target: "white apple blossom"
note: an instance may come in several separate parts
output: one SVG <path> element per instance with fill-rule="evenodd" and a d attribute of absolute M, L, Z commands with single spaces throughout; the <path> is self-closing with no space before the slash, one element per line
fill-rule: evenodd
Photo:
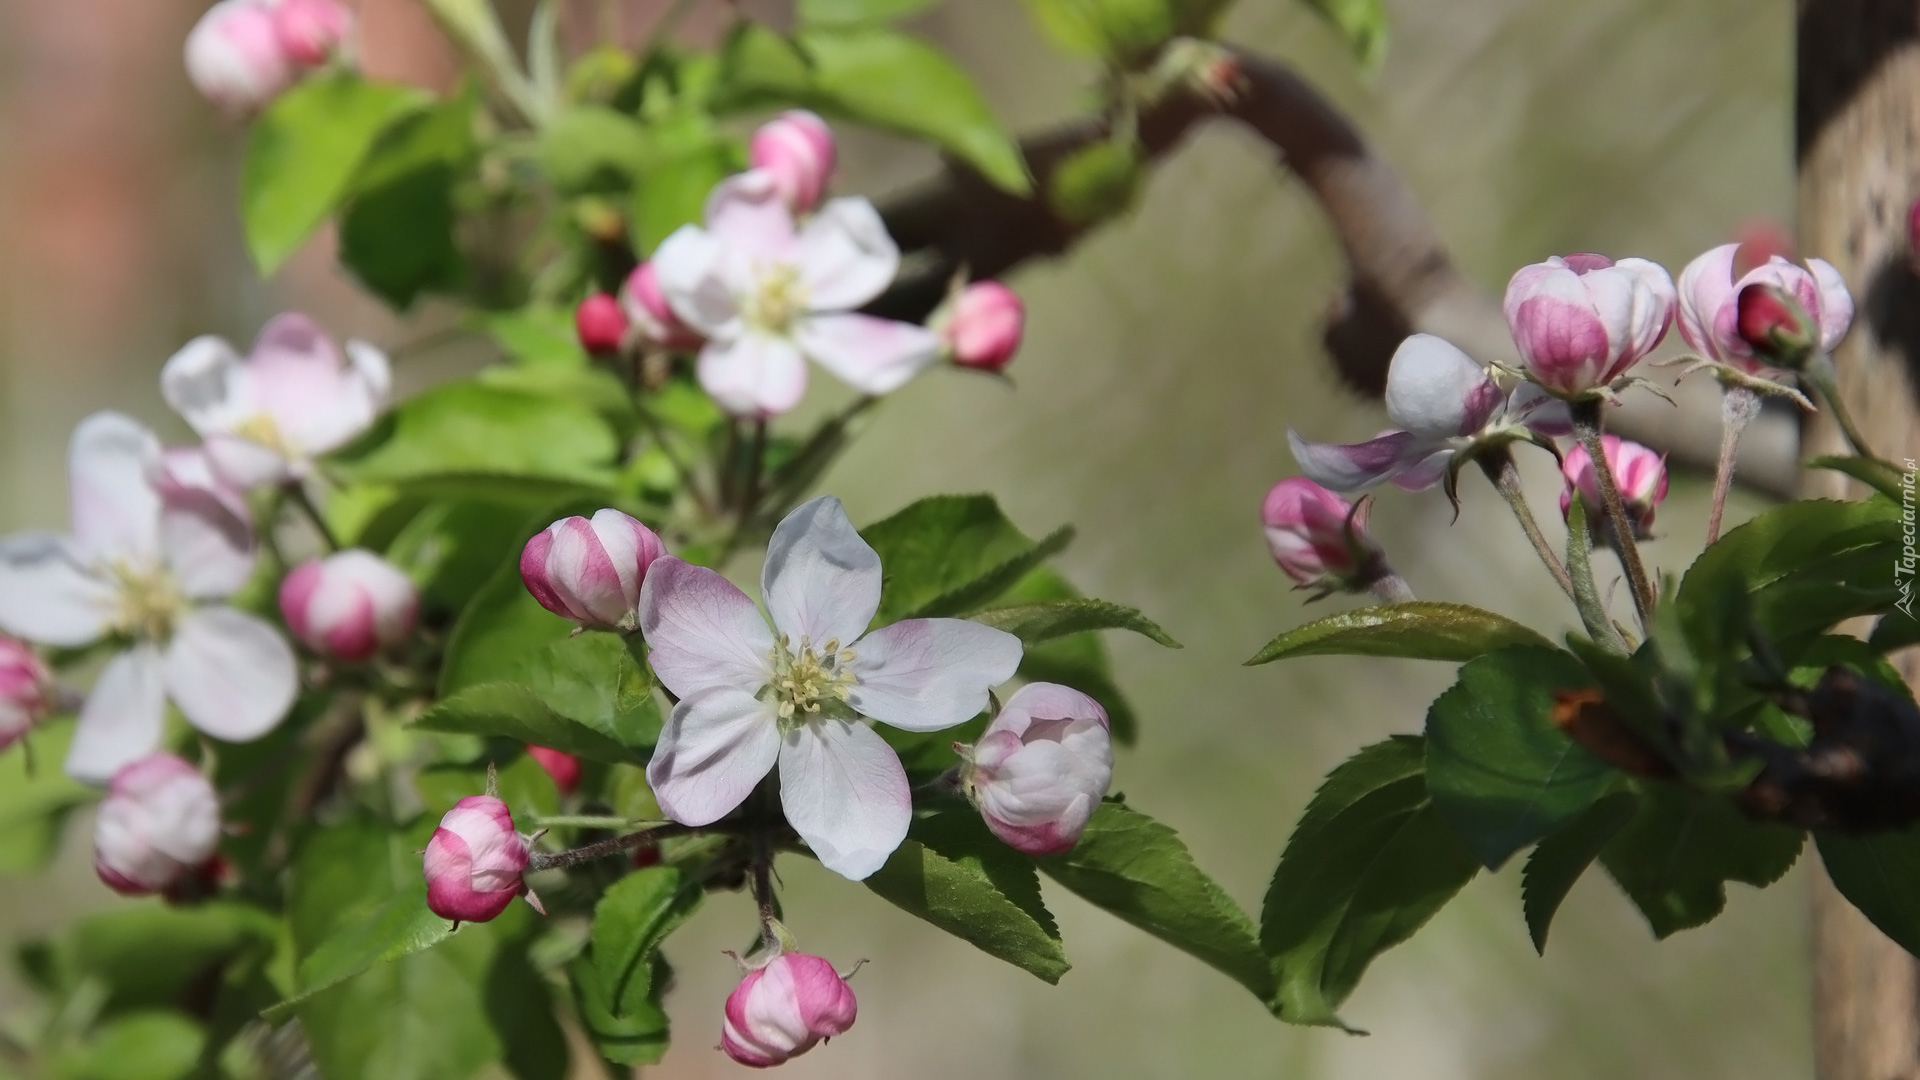
<path fill-rule="evenodd" d="M 880 557 L 854 530 L 838 499 L 826 495 L 798 507 L 778 526 L 770 542 L 761 585 L 772 627 L 746 595 L 715 571 L 667 556 L 652 563 L 640 596 L 640 624 L 658 680 L 679 697 L 647 771 L 650 784 L 667 817 L 694 827 L 718 820 L 738 807 L 777 763 L 785 817 L 825 866 L 855 881 L 878 870 L 905 837 L 911 813 L 909 785 L 899 759 L 868 721 L 916 732 L 938 731 L 968 721 L 987 705 L 989 689 L 1013 676 L 1022 656 L 1021 642 L 1011 634 L 963 619 L 906 619 L 866 634 L 881 599 Z"/>
<path fill-rule="evenodd" d="M 253 567 L 252 531 L 247 521 L 233 513 L 218 489 L 182 482 L 192 458 L 164 457 L 155 435 L 128 417 L 108 412 L 92 415 L 75 429 L 70 452 L 72 533 L 26 532 L 0 538 L 0 630 L 55 647 L 79 647 L 110 636 L 126 646 L 106 663 L 81 710 L 65 769 L 80 780 L 103 784 L 122 766 L 153 751 L 161 744 L 166 701 L 170 699 L 196 728 L 219 739 L 246 742 L 276 726 L 290 708 L 297 687 L 293 651 L 269 623 L 220 603 L 243 587 Z"/>
<path fill-rule="evenodd" d="M 675 315 L 707 340 L 698 357 L 697 374 L 702 386 L 722 408 L 737 416 L 763 418 L 787 412 L 800 401 L 807 383 L 806 357 L 860 391 L 878 395 L 896 390 L 941 356 L 941 338 L 923 326 L 853 313 L 888 287 L 898 270 L 900 255 L 873 205 L 862 198 L 835 198 L 798 224 L 772 175 L 758 170 L 730 177 L 716 188 L 707 202 L 705 227 L 685 225 L 664 240 L 651 260 L 657 279 Z"/>

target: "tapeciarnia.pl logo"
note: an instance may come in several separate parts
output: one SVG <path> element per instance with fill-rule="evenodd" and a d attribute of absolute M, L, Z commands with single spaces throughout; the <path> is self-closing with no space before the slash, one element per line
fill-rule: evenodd
<path fill-rule="evenodd" d="M 1901 598 L 1896 603 L 1896 607 L 1911 618 L 1916 617 L 1911 605 L 1914 599 L 1912 578 L 1920 557 L 1916 552 L 1916 527 L 1915 494 L 1916 465 L 1914 459 L 1903 459 L 1905 469 L 1901 479 L 1903 538 L 1903 555 L 1896 563 L 1896 586 Z"/>

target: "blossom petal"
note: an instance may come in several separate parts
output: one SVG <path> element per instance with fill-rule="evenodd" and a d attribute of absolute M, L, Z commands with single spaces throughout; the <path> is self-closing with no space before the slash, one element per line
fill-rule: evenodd
<path fill-rule="evenodd" d="M 239 591 L 246 583 L 254 567 L 253 533 L 248 521 L 235 515 L 213 492 L 178 493 L 168 504 L 161 517 L 162 545 L 165 559 L 184 595 L 193 600 L 222 600 Z"/>
<path fill-rule="evenodd" d="M 863 197 L 832 199 L 808 220 L 799 235 L 796 255 L 810 310 L 817 312 L 845 311 L 862 306 L 885 290 L 893 281 L 900 263 L 900 253 L 873 204 Z"/>
<path fill-rule="evenodd" d="M 1537 385 L 1523 382 L 1516 386 L 1508 400 L 1506 411 L 1509 421 L 1522 424 L 1540 434 L 1555 438 L 1571 436 L 1573 432 L 1570 408 L 1565 400 L 1555 397 Z"/>
<path fill-rule="evenodd" d="M 255 739 L 277 726 L 292 706 L 298 685 L 294 653 L 274 627 L 255 616 L 227 607 L 209 607 L 193 611 L 181 619 L 160 663 L 166 692 L 196 729 L 216 738 L 239 743 Z"/>
<path fill-rule="evenodd" d="M 1805 261 L 1815 283 L 1819 302 L 1817 316 L 1820 333 L 1820 347 L 1822 352 L 1831 352 L 1846 335 L 1855 314 L 1855 305 L 1844 279 L 1832 264 L 1819 258 L 1810 258 Z"/>
<path fill-rule="evenodd" d="M 847 667 L 858 679 L 847 700 L 858 713 L 909 731 L 934 731 L 960 724 L 987 708 L 990 689 L 1012 677 L 1022 658 L 1023 646 L 1016 636 L 966 619 L 909 619 L 882 628 L 856 642 L 856 657 Z"/>
<path fill-rule="evenodd" d="M 839 719 L 821 719 L 799 726 L 785 736 L 779 751 L 782 803 L 786 818 L 825 867 L 852 880 L 862 880 L 878 870 L 905 838 L 911 815 L 911 799 L 906 775 L 894 750 L 867 724 Z"/>
<path fill-rule="evenodd" d="M 648 646 L 650 664 L 661 683 L 683 700 L 710 689 L 730 687 L 753 694 L 770 681 L 774 640 L 765 618 L 745 594 L 715 571 L 687 563 L 672 556 L 662 556 L 650 566 L 639 597 L 639 627 Z"/>
<path fill-rule="evenodd" d="M 248 490 L 282 483 L 293 475 L 294 463 L 284 454 L 270 446 L 240 435 L 207 435 L 204 446 L 209 461 L 221 480 L 241 490 Z"/>
<path fill-rule="evenodd" d="M 0 538 L 0 630 L 47 645 L 73 647 L 87 644 L 105 635 L 118 603 L 117 591 L 108 583 L 93 574 L 68 538 L 45 532 L 27 532 Z"/>
<path fill-rule="evenodd" d="M 1385 394 L 1386 410 L 1396 425 L 1422 439 L 1436 440 L 1470 434 L 1482 428 L 1503 400 L 1498 385 L 1479 364 L 1453 344 L 1431 334 L 1413 334 L 1400 344 L 1391 361 Z"/>
<path fill-rule="evenodd" d="M 744 273 L 756 266 L 790 263 L 795 257 L 796 235 L 792 212 L 782 197 L 772 175 L 757 171 L 748 171 L 730 177 L 715 187 L 705 204 L 706 229 L 724 248 L 730 276 Z"/>
<path fill-rule="evenodd" d="M 933 331 L 916 324 L 858 314 L 814 315 L 799 321 L 794 328 L 794 340 L 802 352 L 854 388 L 872 396 L 894 392 L 941 357 L 941 339 Z"/>
<path fill-rule="evenodd" d="M 1403 467 L 1392 475 L 1390 481 L 1394 486 L 1407 491 L 1418 492 L 1430 488 L 1442 480 L 1455 452 L 1450 449 L 1441 449 Z"/>
<path fill-rule="evenodd" d="M 702 388 L 728 413 L 742 417 L 764 418 L 783 414 L 798 404 L 806 389 L 807 375 L 804 359 L 791 340 L 751 331 L 730 341 L 712 340 L 698 354 L 697 375 Z"/>
<path fill-rule="evenodd" d="M 242 358 L 225 340 L 208 334 L 191 340 L 168 360 L 161 373 L 162 396 L 202 437 L 229 431 L 256 413 L 258 406 L 253 399 L 250 380 Z"/>
<path fill-rule="evenodd" d="M 1678 304 L 1678 329 L 1686 343 L 1706 358 L 1724 362 L 1732 356 L 1748 356 L 1751 352 L 1732 330 L 1736 294 L 1734 267 L 1740 245 L 1731 243 L 1716 247 L 1695 258 L 1683 269 L 1677 284 Z"/>
<path fill-rule="evenodd" d="M 879 554 L 855 531 L 838 497 L 820 496 L 796 508 L 782 520 L 770 540 L 762 575 L 762 595 L 776 629 L 795 638 L 806 636 L 817 647 L 831 640 L 849 646 L 864 633 L 878 609 L 883 581 Z"/>
<path fill-rule="evenodd" d="M 736 687 L 717 687 L 685 697 L 675 707 L 664 729 L 647 770 L 648 782 L 667 818 L 695 827 L 712 823 L 738 807 L 774 766 L 781 750 L 776 706 Z"/>
<path fill-rule="evenodd" d="M 161 499 L 150 477 L 160 461 L 161 447 L 153 433 L 133 419 L 111 411 L 89 415 L 74 430 L 69 457 L 73 534 L 82 552 L 90 558 L 110 558 L 139 563 L 150 563 L 158 553 L 158 530 Z"/>
<path fill-rule="evenodd" d="M 1322 443 L 1306 440 L 1289 428 L 1288 439 L 1294 458 L 1306 476 L 1324 487 L 1341 492 L 1353 492 L 1377 485 L 1398 471 L 1424 459 L 1435 449 L 1419 441 L 1409 432 L 1397 431 L 1357 444 Z"/>
<path fill-rule="evenodd" d="M 103 668 L 80 711 L 65 763 L 66 773 L 85 782 L 104 786 L 122 766 L 149 754 L 160 746 L 164 729 L 165 702 L 158 649 L 144 643 L 114 656 Z"/>
<path fill-rule="evenodd" d="M 718 239 L 696 226 L 688 225 L 673 232 L 658 246 L 650 263 L 654 268 L 657 283 L 673 313 L 689 326 L 708 337 L 731 338 L 740 334 L 742 322 L 738 300 L 720 272 L 725 249 Z"/>

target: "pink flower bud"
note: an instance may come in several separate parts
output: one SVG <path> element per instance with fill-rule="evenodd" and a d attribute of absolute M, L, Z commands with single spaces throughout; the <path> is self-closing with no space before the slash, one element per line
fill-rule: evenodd
<path fill-rule="evenodd" d="M 620 304 L 613 296 L 603 293 L 595 293 L 581 302 L 575 311 L 575 325 L 579 342 L 590 354 L 601 356 L 616 353 L 620 350 L 628 327 L 627 317 Z"/>
<path fill-rule="evenodd" d="M 626 315 L 648 341 L 667 349 L 679 351 L 695 351 L 705 343 L 705 339 L 696 331 L 686 325 L 673 310 L 660 286 L 654 265 L 651 261 L 639 264 L 628 277 L 621 289 L 621 302 Z"/>
<path fill-rule="evenodd" d="M 185 40 L 185 60 L 189 77 L 201 94 L 231 115 L 247 115 L 262 108 L 292 84 L 296 72 L 281 41 L 271 0 L 220 0 L 201 17 Z"/>
<path fill-rule="evenodd" d="M 1366 531 L 1367 507 L 1356 513 L 1352 504 L 1308 478 L 1283 479 L 1270 490 L 1262 506 L 1262 519 L 1271 553 L 1282 570 L 1301 588 L 1366 588 L 1366 578 L 1377 575 L 1384 562 L 1384 554 Z"/>
<path fill-rule="evenodd" d="M 353 28 L 353 13 L 337 0 L 280 0 L 273 14 L 278 41 L 288 59 L 297 66 L 311 68 L 323 65 L 342 50 Z"/>
<path fill-rule="evenodd" d="M 1557 394 L 1570 397 L 1607 386 L 1655 348 L 1671 323 L 1675 297 L 1673 283 L 1664 268 L 1643 259 L 1624 259 L 1616 263 L 1599 255 L 1571 255 L 1524 267 L 1512 277 L 1505 296 L 1504 312 L 1530 377 L 1541 386 Z"/>
<path fill-rule="evenodd" d="M 1010 846 L 1031 856 L 1065 852 L 1074 846 L 1110 784 L 1113 763 L 1108 717 L 1100 705 L 1084 693 L 1052 683 L 1031 683 L 1011 696 L 972 750 L 963 771 L 963 784 L 992 832 Z"/>
<path fill-rule="evenodd" d="M 51 674 L 29 646 L 11 637 L 0 636 L 0 752 L 5 750 L 24 736 L 52 707 L 54 696 Z"/>
<path fill-rule="evenodd" d="M 1735 279 L 1741 246 L 1726 243 L 1694 259 L 1681 273 L 1678 284 L 1678 328 L 1685 341 L 1705 358 L 1763 376 L 1776 370 L 1770 359 L 1757 355 L 1752 345 L 1741 335 L 1739 323 L 1739 295 L 1751 285 L 1772 285 L 1793 298 L 1817 326 L 1818 350 L 1829 353 L 1849 330 L 1854 311 L 1853 299 L 1835 267 L 1820 259 L 1808 259 L 1804 266 L 1776 256 Z"/>
<path fill-rule="evenodd" d="M 1602 441 L 1608 464 L 1637 539 L 1647 539 L 1659 503 L 1667 496 L 1668 482 L 1663 456 L 1645 446 L 1610 435 L 1602 435 Z M 1561 496 L 1562 516 L 1570 512 L 1572 495 L 1576 489 L 1580 492 L 1588 521 L 1597 524 L 1603 522 L 1604 506 L 1590 456 L 1583 445 L 1576 444 L 1564 458 L 1562 471 L 1565 484 Z"/>
<path fill-rule="evenodd" d="M 530 860 L 530 841 L 518 833 L 506 804 L 494 796 L 463 797 L 444 817 L 425 848 L 424 871 L 428 889 L 428 906 L 436 915 L 459 922 L 486 922 L 498 916 L 515 897 L 527 892 L 523 876 Z"/>
<path fill-rule="evenodd" d="M 667 552 L 659 537 L 642 523 L 615 509 L 602 509 L 590 519 L 576 516 L 557 521 L 526 543 L 519 567 L 527 589 L 543 607 L 554 613 L 598 629 L 631 630 L 636 625 L 639 594 L 649 565 Z"/>
<path fill-rule="evenodd" d="M 937 327 L 954 362 L 963 366 L 998 372 L 1008 364 L 1021 343 L 1024 326 L 1024 306 L 1018 295 L 1000 282 L 982 281 L 967 285 L 954 300 L 950 311 Z"/>
<path fill-rule="evenodd" d="M 752 1067 L 772 1067 L 809 1050 L 823 1039 L 841 1035 L 854 1024 L 858 1004 L 850 987 L 825 958 L 799 953 L 781 953 L 756 970 L 748 971 L 726 1002 L 721 1047 L 734 1061 Z"/>
<path fill-rule="evenodd" d="M 284 578 L 279 594 L 280 609 L 292 633 L 316 652 L 333 660 L 362 661 L 403 641 L 414 629 L 418 604 L 418 591 L 406 574 L 377 555 L 361 549 L 350 549 L 302 563 Z"/>
<path fill-rule="evenodd" d="M 220 807 L 215 791 L 205 776 L 185 760 L 169 754 L 156 754 L 135 760 L 117 771 L 100 806 L 95 827 L 95 869 L 101 880 L 113 890 L 130 896 L 165 892 L 191 879 L 214 858 L 220 834 Z"/>
<path fill-rule="evenodd" d="M 836 162 L 836 144 L 828 126 L 813 112 L 793 110 L 783 113 L 757 130 L 750 141 L 749 158 L 753 168 L 770 175 L 780 196 L 795 213 L 808 213 L 820 204 Z"/>
<path fill-rule="evenodd" d="M 1800 370 L 1819 346 L 1819 331 L 1812 318 L 1791 294 L 1775 285 L 1757 282 L 1741 288 L 1736 299 L 1736 331 L 1757 357 L 1774 366 L 1790 370 Z"/>
<path fill-rule="evenodd" d="M 571 794 L 578 786 L 582 769 L 579 760 L 571 755 L 549 748 L 528 744 L 527 753 L 552 779 L 562 795 Z"/>

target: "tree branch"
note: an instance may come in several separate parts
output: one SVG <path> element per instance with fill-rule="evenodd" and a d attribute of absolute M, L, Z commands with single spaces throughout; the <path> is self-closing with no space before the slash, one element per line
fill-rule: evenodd
<path fill-rule="evenodd" d="M 1238 122 L 1272 145 L 1282 165 L 1301 180 L 1329 218 L 1346 256 L 1350 280 L 1330 311 L 1323 340 L 1344 383 L 1367 396 L 1381 396 L 1390 355 L 1407 334 L 1425 331 L 1445 338 L 1483 361 L 1514 365 L 1519 360 L 1497 301 L 1458 271 L 1412 190 L 1337 109 L 1283 62 L 1241 50 L 1229 50 L 1238 71 L 1236 91 L 1217 100 L 1178 90 L 1139 116 L 1141 153 L 1150 162 L 1172 151 L 1209 118 Z M 1107 119 L 1086 119 L 1028 138 L 1021 145 L 1038 183 L 1033 197 L 1012 196 L 958 163 L 882 208 L 888 227 L 910 259 L 910 272 L 871 309 L 892 317 L 921 319 L 939 303 L 953 274 L 964 267 L 973 277 L 997 277 L 1035 257 L 1062 255 L 1098 224 L 1067 221 L 1044 199 L 1053 173 L 1074 152 L 1111 136 Z M 1679 408 L 1643 396 L 1609 415 L 1609 429 L 1666 453 L 1671 466 L 1711 475 L 1719 450 L 1719 394 L 1710 381 L 1698 380 L 1675 393 Z M 1738 483 L 1772 497 L 1790 498 L 1797 483 L 1797 428 L 1791 415 L 1767 414 L 1754 423 L 1740 449 Z"/>

